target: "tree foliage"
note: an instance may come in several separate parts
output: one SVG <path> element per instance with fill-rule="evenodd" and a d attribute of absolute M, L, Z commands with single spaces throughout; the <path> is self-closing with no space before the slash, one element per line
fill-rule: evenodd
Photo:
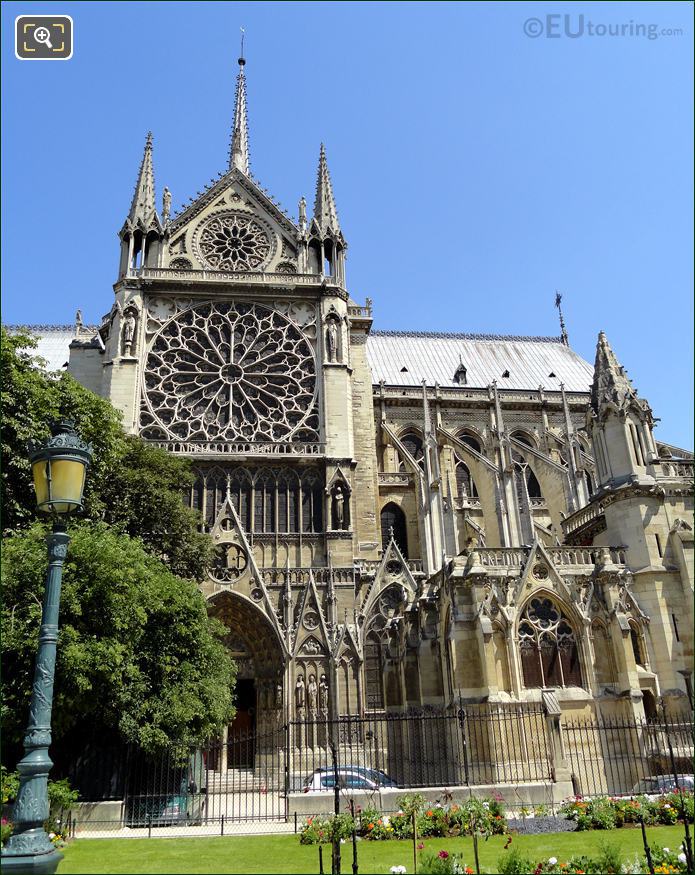
<path fill-rule="evenodd" d="M 26 443 L 31 439 L 39 440 L 48 436 L 51 421 L 64 416 L 74 419 L 79 436 L 93 444 L 93 459 L 86 479 L 84 516 L 94 521 L 102 520 L 122 532 L 141 539 L 147 550 L 164 561 L 175 574 L 200 579 L 210 561 L 212 549 L 210 537 L 198 532 L 198 516 L 184 505 L 182 497 L 193 481 L 189 462 L 146 444 L 138 437 L 125 435 L 120 424 L 120 415 L 111 404 L 83 387 L 68 374 L 49 375 L 37 367 L 37 358 L 31 354 L 36 340 L 25 334 L 9 335 L 3 327 L 0 348 L 2 368 L 2 492 L 3 524 L 5 532 L 25 527 L 37 517 Z"/>
<path fill-rule="evenodd" d="M 204 599 L 194 583 L 176 577 L 157 559 L 148 554 L 141 543 L 111 529 L 104 523 L 81 522 L 70 527 L 71 542 L 64 570 L 53 718 L 54 735 L 57 739 L 82 722 L 116 730 L 121 738 L 152 752 L 169 743 L 196 744 L 211 736 L 231 719 L 235 666 L 221 639 L 225 627 L 207 615 Z M 19 739 L 26 721 L 37 644 L 47 561 L 44 524 L 36 523 L 26 531 L 14 534 L 4 540 L 2 569 L 3 723 L 10 740 Z"/>
<path fill-rule="evenodd" d="M 65 566 L 53 717 L 54 735 L 58 740 L 80 725 L 112 730 L 119 737 L 151 752 L 170 742 L 195 743 L 217 732 L 231 717 L 235 666 L 220 639 L 223 626 L 208 618 L 204 598 L 192 580 L 201 578 L 213 554 L 210 536 L 198 532 L 198 514 L 185 507 L 182 498 L 192 481 L 189 463 L 123 432 L 120 415 L 111 404 L 78 384 L 69 374 L 47 374 L 34 354 L 36 342 L 28 334 L 8 334 L 3 327 L 0 342 L 2 373 L 2 499 L 4 531 L 2 573 L 3 726 L 6 742 L 17 742 L 25 726 L 37 644 L 47 559 L 44 537 L 48 525 L 36 520 L 35 501 L 26 442 L 48 437 L 51 421 L 65 416 L 74 420 L 79 436 L 93 444 L 93 460 L 86 479 L 84 520 L 70 522 L 71 542 Z"/>

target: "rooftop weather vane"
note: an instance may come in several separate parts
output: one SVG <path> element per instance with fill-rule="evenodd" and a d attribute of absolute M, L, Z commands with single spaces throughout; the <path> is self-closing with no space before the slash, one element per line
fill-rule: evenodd
<path fill-rule="evenodd" d="M 561 307 L 562 295 L 559 291 L 556 290 L 555 306 L 557 307 L 559 313 L 561 332 L 561 342 L 567 346 L 569 345 L 568 336 Z"/>

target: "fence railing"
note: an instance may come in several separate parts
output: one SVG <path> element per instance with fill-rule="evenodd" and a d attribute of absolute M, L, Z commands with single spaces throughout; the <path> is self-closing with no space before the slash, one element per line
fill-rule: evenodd
<path fill-rule="evenodd" d="M 76 813 L 77 831 L 83 833 L 108 810 L 110 820 L 99 832 L 126 830 L 125 834 L 160 834 L 173 825 L 189 834 L 234 830 L 243 826 L 263 831 L 269 822 L 288 823 L 297 811 L 320 810 L 322 797 L 334 789 L 336 766 L 340 791 L 347 793 L 381 793 L 383 806 L 396 803 L 399 790 L 424 787 L 439 792 L 461 788 L 484 797 L 497 787 L 510 805 L 524 785 L 551 785 L 560 769 L 572 777 L 566 791 L 587 796 L 660 792 L 674 785 L 673 775 L 693 774 L 693 723 L 690 715 L 676 714 L 660 720 L 642 721 L 627 717 L 562 720 L 560 742 L 553 735 L 552 722 L 540 704 L 517 704 L 473 705 L 448 710 L 426 709 L 398 714 L 374 713 L 330 721 L 326 719 L 275 721 L 244 732 L 229 732 L 225 741 L 216 740 L 194 751 L 173 747 L 153 758 L 132 749 L 113 750 L 110 754 L 81 756 L 67 775 L 87 806 Z"/>
<path fill-rule="evenodd" d="M 583 795 L 624 795 L 659 792 L 673 785 L 676 775 L 693 775 L 693 720 L 681 715 L 671 720 L 641 720 L 617 717 L 588 721 L 567 721 L 563 727 L 563 736 L 571 771 L 575 793 Z"/>

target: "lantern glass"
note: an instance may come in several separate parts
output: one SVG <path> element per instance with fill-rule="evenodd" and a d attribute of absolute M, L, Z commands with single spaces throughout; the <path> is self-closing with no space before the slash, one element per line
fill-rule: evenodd
<path fill-rule="evenodd" d="M 81 510 L 87 468 L 91 460 L 91 445 L 83 442 L 76 433 L 72 422 L 68 420 L 52 423 L 52 436 L 41 444 L 33 443 L 29 445 L 33 477 L 39 511 L 60 516 Z"/>

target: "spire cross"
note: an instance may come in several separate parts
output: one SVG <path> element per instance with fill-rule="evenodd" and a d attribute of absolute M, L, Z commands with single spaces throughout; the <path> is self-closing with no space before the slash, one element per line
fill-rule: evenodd
<path fill-rule="evenodd" d="M 239 64 L 241 65 L 245 64 L 244 52 L 245 28 L 240 27 L 241 37 L 241 44 L 240 51 Z"/>

